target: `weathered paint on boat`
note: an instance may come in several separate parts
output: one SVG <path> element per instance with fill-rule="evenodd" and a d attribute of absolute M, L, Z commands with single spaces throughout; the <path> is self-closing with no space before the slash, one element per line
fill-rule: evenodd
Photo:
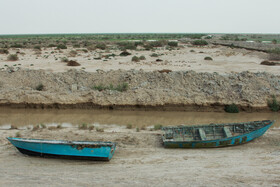
<path fill-rule="evenodd" d="M 21 153 L 33 156 L 50 157 L 56 157 L 76 159 L 87 159 L 92 160 L 109 161 L 112 157 L 115 151 L 116 144 L 111 142 L 100 142 L 78 141 L 64 141 L 50 140 L 32 139 L 28 139 L 8 137 L 7 139 L 18 149 Z"/>
<path fill-rule="evenodd" d="M 275 121 L 274 121 L 264 120 L 266 121 L 261 121 L 261 122 L 266 124 L 264 126 L 251 132 L 242 134 L 241 135 L 223 138 L 210 140 L 209 139 L 204 140 L 182 141 L 175 141 L 172 139 L 166 139 L 166 134 L 163 135 L 163 143 L 164 147 L 169 148 L 206 148 L 221 147 L 237 145 L 243 144 L 251 141 L 261 136 L 273 125 Z M 216 126 L 226 126 L 235 125 L 237 124 L 216 124 Z M 198 128 L 205 127 L 205 125 L 203 126 L 200 125 L 196 126 L 189 127 L 189 125 L 188 128 Z M 254 122 L 252 122 L 242 123 L 240 124 L 261 123 L 258 121 Z M 169 128 L 175 128 L 173 127 L 162 128 L 165 130 Z M 178 127 L 176 128 L 185 128 L 182 126 Z"/>

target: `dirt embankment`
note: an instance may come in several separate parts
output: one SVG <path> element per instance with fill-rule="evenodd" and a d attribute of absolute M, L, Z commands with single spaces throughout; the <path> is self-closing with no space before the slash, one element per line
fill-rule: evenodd
<path fill-rule="evenodd" d="M 41 70 L 22 70 L 14 71 L 8 70 L 0 72 L 0 105 L 4 106 L 32 108 L 86 108 L 135 109 L 171 110 L 214 111 L 223 111 L 224 106 L 230 104 L 235 103 L 243 110 L 249 111 L 268 110 L 267 101 L 273 95 L 280 97 L 280 76 L 264 73 L 253 73 L 247 72 L 227 74 L 223 75 L 216 73 L 197 73 L 193 71 L 181 71 L 166 73 L 161 73 L 157 71 L 149 72 L 134 70 L 125 71 L 121 70 L 105 72 L 101 70 L 94 73 L 90 72 L 71 70 L 61 73 L 53 73 Z M 120 92 L 113 89 L 108 89 L 101 91 L 92 88 L 96 86 L 116 87 L 117 85 L 127 83 L 128 87 L 127 91 Z"/>
<path fill-rule="evenodd" d="M 223 40 L 210 40 L 211 43 L 217 45 L 229 46 L 230 47 L 243 48 L 249 50 L 253 50 L 257 51 L 266 52 L 273 49 L 278 48 L 280 48 L 280 44 L 265 43 L 251 42 L 241 41 Z"/>

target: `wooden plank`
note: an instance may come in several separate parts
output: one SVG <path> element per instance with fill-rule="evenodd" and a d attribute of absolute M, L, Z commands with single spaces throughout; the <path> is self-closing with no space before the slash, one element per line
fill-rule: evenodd
<path fill-rule="evenodd" d="M 224 127 L 223 129 L 226 137 L 232 137 L 232 134 L 228 127 Z"/>
<path fill-rule="evenodd" d="M 206 137 L 204 129 L 200 128 L 198 129 L 199 131 L 199 133 L 201 140 L 206 140 Z"/>

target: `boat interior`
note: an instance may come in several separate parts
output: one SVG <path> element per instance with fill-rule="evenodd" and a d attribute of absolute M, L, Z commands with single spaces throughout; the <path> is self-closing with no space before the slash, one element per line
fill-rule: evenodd
<path fill-rule="evenodd" d="M 191 141 L 212 140 L 219 139 L 228 138 L 251 132 L 261 128 L 272 123 L 272 121 L 268 120 L 264 120 L 266 121 L 258 121 L 242 123 L 220 124 L 199 125 L 193 126 L 187 126 L 165 127 L 161 128 L 164 132 L 163 136 L 163 140 L 184 141 Z"/>

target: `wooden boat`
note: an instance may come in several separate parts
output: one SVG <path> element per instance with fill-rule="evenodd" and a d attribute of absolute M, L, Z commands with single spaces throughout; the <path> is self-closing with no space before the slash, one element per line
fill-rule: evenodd
<path fill-rule="evenodd" d="M 227 146 L 238 145 L 249 142 L 261 136 L 273 125 L 275 121 L 267 120 L 262 121 L 258 121 L 242 123 L 218 124 L 201 125 L 191 126 L 162 127 L 164 133 L 162 136 L 164 148 L 199 148 L 222 147 Z"/>
<path fill-rule="evenodd" d="M 33 156 L 50 157 L 68 158 L 73 159 L 84 159 L 102 161 L 109 161 L 112 157 L 115 151 L 116 143 L 108 142 L 101 142 L 95 141 L 97 142 L 85 141 L 68 141 L 52 140 L 32 139 L 28 139 L 8 137 L 7 139 L 18 149 L 21 153 Z"/>

